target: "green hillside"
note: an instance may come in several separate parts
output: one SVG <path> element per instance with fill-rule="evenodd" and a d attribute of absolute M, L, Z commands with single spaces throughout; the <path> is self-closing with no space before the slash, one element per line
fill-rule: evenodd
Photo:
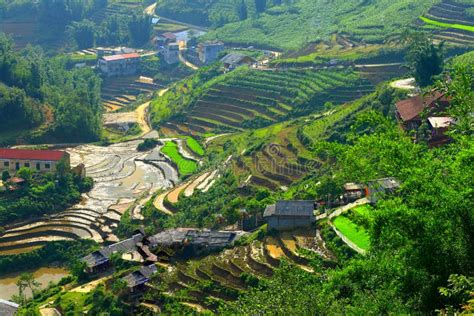
<path fill-rule="evenodd" d="M 354 40 L 369 42 L 381 42 L 389 35 L 397 34 L 403 29 L 410 27 L 415 20 L 429 10 L 432 5 L 437 4 L 438 0 L 412 1 L 390 1 L 384 0 L 368 1 L 348 0 L 350 1 L 298 0 L 289 5 L 274 6 L 258 16 L 244 21 L 228 24 L 210 33 L 208 38 L 218 38 L 227 42 L 246 45 L 266 46 L 285 50 L 298 48 L 314 41 L 328 39 L 332 33 L 348 33 Z"/>

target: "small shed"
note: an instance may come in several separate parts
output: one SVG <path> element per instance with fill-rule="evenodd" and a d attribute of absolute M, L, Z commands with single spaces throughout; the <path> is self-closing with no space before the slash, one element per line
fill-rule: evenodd
<path fill-rule="evenodd" d="M 150 281 L 150 277 L 158 271 L 157 266 L 153 265 L 144 266 L 140 270 L 130 273 L 121 279 L 126 283 L 128 288 L 131 293 L 141 292 L 144 288 L 145 284 Z"/>
<path fill-rule="evenodd" d="M 300 201 L 278 201 L 276 204 L 270 205 L 265 209 L 264 217 L 268 224 L 268 229 L 281 230 L 290 230 L 296 228 L 310 227 L 316 220 L 314 213 L 315 206 L 314 201 L 306 201 L 302 200 Z"/>
<path fill-rule="evenodd" d="M 396 179 L 392 177 L 384 178 L 369 181 L 367 191 L 367 197 L 371 203 L 375 203 L 379 200 L 384 198 L 385 196 L 393 194 L 400 188 L 400 183 Z"/>

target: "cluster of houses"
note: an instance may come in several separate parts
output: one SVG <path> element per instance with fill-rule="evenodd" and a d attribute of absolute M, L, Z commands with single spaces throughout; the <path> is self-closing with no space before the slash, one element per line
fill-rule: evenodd
<path fill-rule="evenodd" d="M 291 230 L 297 228 L 307 228 L 312 226 L 316 220 L 315 211 L 321 206 L 321 202 L 317 202 L 312 200 L 302 200 L 298 201 L 279 201 L 272 205 L 269 205 L 265 210 L 263 216 L 268 225 L 268 230 Z M 370 203 L 377 203 L 377 201 L 388 195 L 393 194 L 400 188 L 400 184 L 395 178 L 384 178 L 370 181 L 366 185 L 351 183 L 344 184 L 344 195 L 342 196 L 341 203 L 348 203 L 364 197 L 368 199 Z"/>
<path fill-rule="evenodd" d="M 145 264 L 140 270 L 130 273 L 122 278 L 131 293 L 138 291 L 148 282 L 150 278 L 157 270 L 155 264 L 158 260 L 158 255 L 167 258 L 172 257 L 193 257 L 220 250 L 231 245 L 241 236 L 241 232 L 225 231 L 215 231 L 184 228 L 178 228 L 164 231 L 152 236 L 146 236 L 143 231 L 138 231 L 130 238 L 102 248 L 92 253 L 81 259 L 85 266 L 85 272 L 93 274 L 105 271 L 111 267 L 111 257 L 115 254 L 138 253 L 141 260 Z"/>
<path fill-rule="evenodd" d="M 399 123 L 402 128 L 407 131 L 417 131 L 423 124 L 427 127 L 429 135 L 428 134 L 426 140 L 431 147 L 439 146 L 445 144 L 450 140 L 446 133 L 449 128 L 457 122 L 451 117 L 446 115 L 445 113 L 450 104 L 450 100 L 445 94 L 438 91 L 433 91 L 426 95 L 418 95 L 405 100 L 402 100 L 396 103 L 396 116 Z"/>

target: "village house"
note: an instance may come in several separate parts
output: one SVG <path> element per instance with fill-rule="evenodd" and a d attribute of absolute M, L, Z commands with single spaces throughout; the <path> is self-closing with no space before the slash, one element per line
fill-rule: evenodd
<path fill-rule="evenodd" d="M 278 201 L 276 204 L 270 205 L 264 210 L 264 217 L 267 222 L 269 230 L 290 230 L 296 228 L 303 228 L 310 227 L 316 220 L 314 213 L 315 207 L 314 201 Z"/>
<path fill-rule="evenodd" d="M 197 256 L 222 249 L 232 244 L 239 236 L 236 232 L 230 231 L 222 231 L 200 230 L 185 228 L 178 229 L 173 229 L 164 231 L 148 238 L 150 248 L 155 253 L 162 251 L 168 253 L 172 253 L 177 256 L 190 257 Z"/>
<path fill-rule="evenodd" d="M 368 182 L 367 191 L 367 197 L 372 204 L 376 203 L 378 200 L 382 199 L 388 195 L 394 194 L 400 187 L 400 183 L 396 179 L 392 177 L 384 178 L 373 180 Z"/>
<path fill-rule="evenodd" d="M 224 50 L 224 43 L 223 43 L 219 41 L 215 42 L 209 42 L 199 43 L 197 47 L 197 51 L 199 58 L 199 59 L 202 63 L 207 64 L 216 61 L 218 58 L 219 53 Z"/>
<path fill-rule="evenodd" d="M 102 272 L 110 267 L 110 258 L 113 254 L 118 253 L 123 254 L 132 252 L 136 250 L 137 244 L 143 242 L 144 235 L 142 232 L 138 232 L 130 238 L 113 244 L 102 248 L 82 258 L 81 261 L 86 265 L 85 270 L 88 273 L 92 274 Z"/>
<path fill-rule="evenodd" d="M 130 293 L 135 293 L 143 291 L 146 283 L 150 281 L 150 277 L 158 271 L 157 267 L 154 264 L 142 267 L 140 270 L 133 272 L 120 279 L 125 282 Z"/>
<path fill-rule="evenodd" d="M 361 184 L 351 183 L 347 183 L 345 184 L 344 185 L 344 192 L 343 196 L 345 201 L 347 202 L 351 202 L 361 198 L 366 194 L 365 190 L 365 186 Z"/>
<path fill-rule="evenodd" d="M 422 114 L 425 112 L 432 115 L 444 111 L 449 105 L 449 100 L 444 94 L 437 91 L 435 91 L 425 96 L 420 95 L 404 100 L 402 100 L 396 103 L 396 116 L 402 127 L 406 130 L 410 130 L 417 129 L 423 122 Z"/>
<path fill-rule="evenodd" d="M 154 43 L 159 51 L 160 51 L 168 44 L 172 43 L 176 43 L 177 39 L 176 35 L 170 32 L 166 32 L 166 33 L 154 37 L 153 40 Z"/>
<path fill-rule="evenodd" d="M 70 158 L 68 153 L 64 151 L 50 150 L 33 150 L 0 148 L 0 172 L 6 171 L 13 173 L 24 167 L 40 172 L 56 172 L 57 166 L 60 162 L 65 162 L 66 168 L 70 168 Z"/>
<path fill-rule="evenodd" d="M 133 75 L 137 73 L 139 69 L 140 63 L 140 55 L 136 53 L 131 53 L 127 54 L 122 54 L 107 56 L 100 58 L 98 63 L 98 67 L 103 75 L 107 77 L 118 76 L 122 76 Z"/>
<path fill-rule="evenodd" d="M 237 68 L 243 65 L 250 65 L 256 63 L 255 59 L 249 56 L 243 54 L 235 53 L 230 53 L 222 58 L 221 61 L 224 65 L 225 70 L 232 70 Z"/>
<path fill-rule="evenodd" d="M 175 64 L 179 62 L 179 57 L 180 51 L 179 44 L 177 43 L 170 43 L 165 46 L 163 53 L 164 58 L 167 64 Z"/>
<path fill-rule="evenodd" d="M 456 124 L 455 120 L 450 117 L 430 117 L 427 119 L 428 127 L 430 131 L 430 135 L 428 141 L 429 145 L 432 147 L 439 146 L 445 144 L 450 141 L 450 138 L 445 134 L 451 126 Z"/>

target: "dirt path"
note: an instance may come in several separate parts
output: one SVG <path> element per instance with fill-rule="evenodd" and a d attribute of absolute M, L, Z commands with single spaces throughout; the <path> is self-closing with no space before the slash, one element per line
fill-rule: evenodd
<path fill-rule="evenodd" d="M 179 55 L 179 60 L 185 65 L 190 68 L 194 70 L 198 70 L 199 69 L 198 67 L 187 60 L 185 58 L 183 54 L 183 50 L 180 50 Z"/>
<path fill-rule="evenodd" d="M 390 86 L 397 89 L 406 90 L 414 90 L 416 89 L 416 85 L 415 78 L 406 78 L 408 79 L 403 79 L 394 81 L 390 83 Z"/>
<path fill-rule="evenodd" d="M 351 209 L 357 206 L 368 204 L 369 202 L 367 198 L 363 198 L 354 202 L 341 207 L 332 212 L 328 217 L 330 219 L 334 218 Z"/>
<path fill-rule="evenodd" d="M 147 118 L 148 113 L 148 109 L 151 102 L 149 101 L 148 101 L 139 106 L 135 111 L 136 113 L 137 122 L 139 125 L 142 131 L 142 135 L 148 134 L 152 129 L 148 121 L 148 116 Z"/>
<path fill-rule="evenodd" d="M 148 101 L 139 106 L 135 111 L 136 115 L 137 122 L 139 125 L 142 131 L 142 136 L 147 134 L 151 132 L 153 130 L 149 122 L 149 107 L 152 101 Z M 160 89 L 158 93 L 158 97 L 160 97 L 164 95 L 168 90 L 169 89 Z"/>
<path fill-rule="evenodd" d="M 53 308 L 40 308 L 39 311 L 41 315 L 42 316 L 60 316 L 61 314 L 57 309 Z"/>
<path fill-rule="evenodd" d="M 103 277 L 99 279 L 95 280 L 80 286 L 72 289 L 69 291 L 71 292 L 88 293 L 95 289 L 98 285 L 106 281 L 112 277 L 108 276 L 107 277 Z"/>

